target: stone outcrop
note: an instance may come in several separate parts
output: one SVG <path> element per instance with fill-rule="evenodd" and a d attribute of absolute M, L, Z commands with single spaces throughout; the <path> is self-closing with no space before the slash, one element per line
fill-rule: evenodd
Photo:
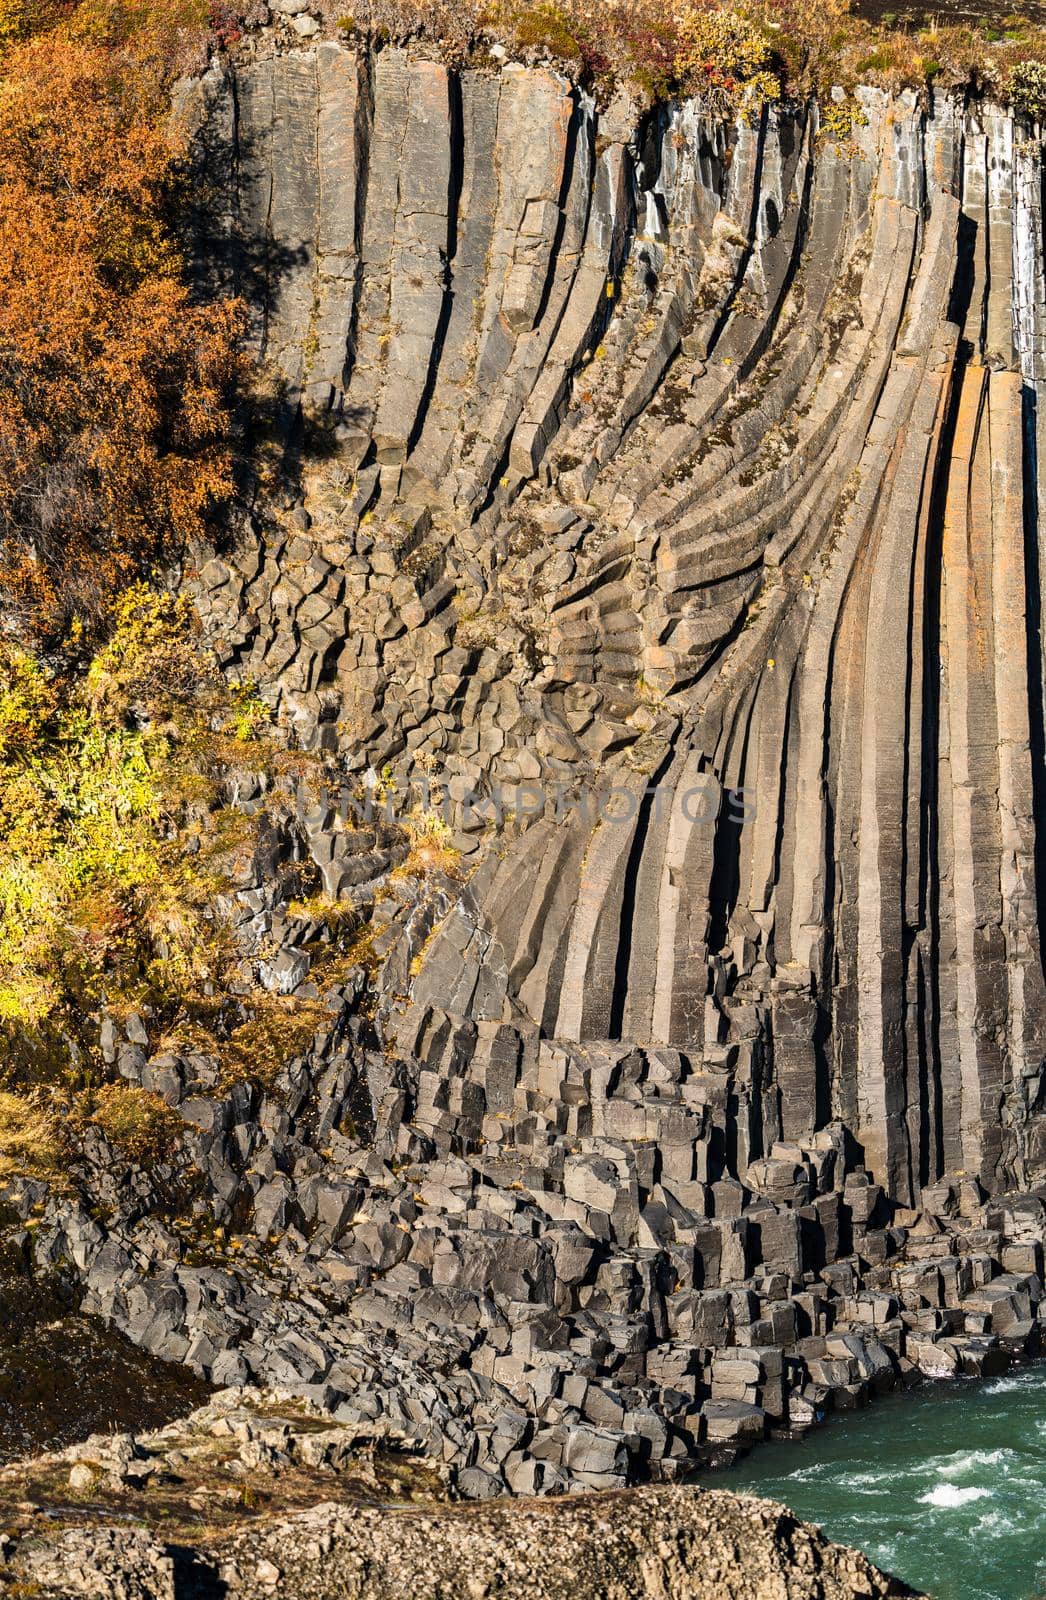
<path fill-rule="evenodd" d="M 876 1571 L 862 1555 L 834 1545 L 771 1502 L 676 1488 L 551 1503 L 425 1515 L 410 1512 L 391 1520 L 380 1512 L 342 1512 L 330 1507 L 279 1523 L 261 1540 L 249 1534 L 224 1553 L 242 1577 L 231 1585 L 232 1595 L 292 1594 L 305 1600 L 345 1595 L 360 1600 L 390 1600 L 406 1590 L 424 1600 L 460 1593 L 476 1600 L 509 1592 L 523 1600 L 616 1600 L 620 1596 L 669 1600 L 757 1600 L 776 1594 L 783 1600 L 852 1600 L 912 1594 L 904 1585 Z"/>
<path fill-rule="evenodd" d="M 639 117 L 622 97 L 601 108 L 550 70 L 451 68 L 415 49 L 358 55 L 332 41 L 287 52 L 266 37 L 182 89 L 209 214 L 207 272 L 250 299 L 258 351 L 283 383 L 284 464 L 277 503 L 259 490 L 248 527 L 188 575 L 207 626 L 228 668 L 259 683 L 293 740 L 328 753 L 337 791 L 280 820 L 232 898 L 246 955 L 269 988 L 322 998 L 330 1017 L 272 1082 L 227 1084 L 220 1062 L 108 1026 L 107 1059 L 181 1112 L 186 1128 L 178 1171 L 130 1174 L 98 1135 L 78 1171 L 79 1198 L 12 1183 L 27 1256 L 73 1272 L 88 1310 L 216 1383 L 292 1386 L 341 1420 L 406 1433 L 474 1498 L 670 1479 L 777 1428 L 797 1429 L 914 1376 L 993 1371 L 1038 1348 L 1043 1324 L 1044 996 L 1038 925 L 1043 723 L 1038 466 L 1044 355 L 1041 154 L 1037 133 L 996 107 L 861 94 L 866 120 L 845 148 L 819 134 L 816 107 L 725 127 L 688 102 Z M 372 961 L 320 995 L 308 972 L 316 922 L 293 909 L 282 867 L 307 858 L 367 930 Z M 405 883 L 396 822 L 358 814 L 362 779 L 405 809 L 444 807 L 465 872 Z M 178 1182 L 212 1232 L 203 1251 L 172 1224 Z M 275 813 L 274 797 L 246 785 L 234 803 Z"/>
<path fill-rule="evenodd" d="M 350 1429 L 325 1427 L 269 1395 L 255 1411 L 225 1393 L 184 1421 L 142 1438 L 98 1436 L 60 1455 L 0 1471 L 0 1506 L 10 1527 L 0 1547 L 0 1577 L 39 1596 L 116 1596 L 120 1600 L 185 1600 L 197 1597 L 381 1600 L 406 1593 L 428 1600 L 480 1600 L 510 1593 L 522 1600 L 778 1600 L 874 1600 L 913 1592 L 771 1502 L 690 1488 L 647 1490 L 479 1508 L 439 1504 L 416 1468 L 390 1479 L 381 1460 L 370 1466 L 364 1442 Z M 290 1514 L 271 1510 L 282 1495 L 297 1507 Z M 201 1510 L 211 1526 L 200 1532 Z"/>

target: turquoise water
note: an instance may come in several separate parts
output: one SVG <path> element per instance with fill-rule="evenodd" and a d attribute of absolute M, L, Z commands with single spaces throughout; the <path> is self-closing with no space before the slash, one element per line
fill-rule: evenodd
<path fill-rule="evenodd" d="M 831 1539 L 863 1550 L 874 1562 L 939 1600 L 1035 1600 L 1046 1595 L 1046 1362 L 986 1381 L 927 1385 L 880 1400 L 866 1410 L 836 1419 L 798 1443 L 766 1443 L 733 1469 L 702 1479 L 706 1486 L 752 1492 L 785 1502 L 801 1518 L 820 1524 Z"/>

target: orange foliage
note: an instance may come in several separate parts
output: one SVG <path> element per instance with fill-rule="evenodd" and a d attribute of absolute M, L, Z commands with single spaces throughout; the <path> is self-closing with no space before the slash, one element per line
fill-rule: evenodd
<path fill-rule="evenodd" d="M 53 33 L 7 52 L 0 82 L 0 582 L 21 623 L 45 634 L 75 613 L 92 614 L 115 585 L 203 532 L 209 513 L 231 490 L 230 407 L 240 368 L 235 346 L 241 316 L 236 305 L 196 306 L 180 276 L 180 261 L 168 229 L 169 202 L 177 175 L 177 154 L 167 139 L 162 79 L 125 55 Z"/>

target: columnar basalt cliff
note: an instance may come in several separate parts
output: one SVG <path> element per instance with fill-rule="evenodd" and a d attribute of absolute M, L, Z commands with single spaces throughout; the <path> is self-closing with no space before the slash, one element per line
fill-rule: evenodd
<path fill-rule="evenodd" d="M 767 113 L 758 127 L 722 127 L 688 103 L 636 118 L 622 99 L 603 112 L 547 70 L 462 71 L 391 49 L 366 58 L 326 45 L 248 60 L 193 87 L 230 177 L 231 233 L 251 249 L 259 351 L 285 374 L 295 401 L 331 424 L 323 465 L 304 463 L 304 504 L 266 542 L 203 572 L 203 602 L 233 661 L 265 683 L 305 736 L 405 779 L 435 765 L 460 799 L 534 782 L 545 798 L 508 796 L 532 825 L 475 847 L 482 863 L 414 985 L 415 1005 L 516 1028 L 527 1054 L 569 1063 L 620 1043 L 681 1052 L 720 1102 L 731 1171 L 744 1179 L 778 1139 L 800 1145 L 834 1118 L 851 1130 L 873 1178 L 905 1205 L 943 1176 L 964 1170 L 995 1191 L 1043 1170 L 1043 983 L 1037 924 L 1036 784 L 1042 775 L 1037 458 L 1044 365 L 1040 147 L 1036 132 L 996 108 L 862 97 L 868 121 L 845 148 L 818 136 L 817 114 Z M 554 803 L 554 784 L 621 788 L 614 827 Z"/>
<path fill-rule="evenodd" d="M 273 825 L 230 900 L 246 955 L 268 987 L 326 999 L 331 1019 L 273 1081 L 231 1085 L 208 1054 L 154 1050 L 140 1018 L 105 1026 L 106 1059 L 181 1112 L 184 1173 L 125 1180 L 100 1136 L 84 1155 L 94 1207 L 22 1180 L 7 1185 L 40 1263 L 73 1265 L 91 1311 L 220 1384 L 272 1383 L 304 1394 L 346 1423 L 393 1429 L 448 1465 L 466 1496 L 676 1478 L 696 1461 L 922 1373 L 989 1372 L 1040 1346 L 1046 1163 L 1043 970 L 1037 914 L 1043 862 L 1043 658 L 1040 611 L 1046 527 L 1037 492 L 1046 374 L 1039 131 L 995 106 L 859 93 L 865 119 L 845 145 L 822 134 L 815 106 L 727 126 L 688 102 L 639 114 L 622 93 L 604 107 L 552 71 L 510 64 L 454 71 L 419 48 L 357 53 L 332 41 L 288 49 L 264 31 L 236 58 L 181 86 L 177 115 L 193 129 L 207 246 L 200 273 L 238 287 L 252 305 L 256 351 L 282 383 L 283 462 L 276 496 L 260 476 L 241 528 L 186 575 L 223 663 L 259 686 L 297 742 L 329 754 L 333 788 L 298 812 L 246 780 L 232 800 Z M 369 959 L 320 996 L 309 972 L 318 920 L 292 903 L 292 856 L 368 924 Z M 367 783 L 403 811 L 445 804 L 463 871 L 405 880 L 393 871 L 407 849 L 394 821 L 359 815 Z M 238 1249 L 208 1264 L 169 1225 L 180 1178 Z"/>

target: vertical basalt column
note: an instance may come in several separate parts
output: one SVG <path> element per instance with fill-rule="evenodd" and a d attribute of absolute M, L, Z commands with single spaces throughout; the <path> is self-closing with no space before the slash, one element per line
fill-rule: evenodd
<path fill-rule="evenodd" d="M 1044 998 L 1035 874 L 1036 823 L 1033 763 L 1042 754 L 1033 750 L 1031 736 L 1031 698 L 1039 686 L 1030 680 L 1023 491 L 1024 402 L 1019 374 L 999 371 L 990 377 L 989 405 L 993 539 L 992 582 L 995 689 L 997 732 L 1001 918 L 1007 986 L 1006 1077 L 1004 1088 L 1009 1119 L 1020 1125 L 1025 1121 L 1029 1100 L 1034 1101 L 1041 1077 Z M 1014 1176 L 1026 1177 L 1019 1162 Z"/>
<path fill-rule="evenodd" d="M 921 676 L 918 621 L 913 611 L 919 504 L 927 474 L 928 450 L 943 397 L 940 375 L 930 374 L 913 399 L 909 418 L 896 443 L 898 458 L 889 504 L 877 538 L 869 584 L 862 734 L 857 959 L 858 1009 L 858 1134 L 871 1168 L 900 1199 L 912 1199 L 911 1152 L 908 1139 L 906 1033 L 908 931 L 905 924 L 905 894 L 908 851 L 919 846 L 905 829 L 911 730 L 909 720 L 913 681 Z M 913 386 L 920 380 L 914 368 L 909 375 Z"/>
<path fill-rule="evenodd" d="M 997 712 L 995 699 L 990 432 L 987 422 L 988 372 L 980 365 L 970 365 L 963 376 L 951 456 L 943 529 L 943 658 L 948 708 L 949 781 L 939 800 L 951 813 L 951 895 L 954 905 L 956 1034 L 958 1047 L 958 1148 L 962 1169 L 996 1179 L 1002 1156 L 1003 1042 L 1006 1023 L 1005 951 L 1000 923 L 999 884 L 1000 839 L 996 801 Z"/>
<path fill-rule="evenodd" d="M 347 423 L 359 439 L 360 456 L 370 449 L 384 378 L 385 357 L 390 339 L 390 301 L 404 149 L 409 113 L 409 77 L 405 51 L 388 49 L 374 57 L 370 81 L 373 108 L 369 134 L 366 203 L 359 243 L 360 282 L 356 302 L 356 320 L 345 401 Z"/>
<path fill-rule="evenodd" d="M 905 1055 L 907 1071 L 908 1138 L 914 1191 L 935 1179 L 942 1171 L 940 1053 L 935 965 L 937 955 L 933 857 L 937 813 L 936 790 L 937 765 L 934 732 L 940 676 L 936 606 L 940 563 L 936 527 L 939 516 L 938 478 L 951 402 L 959 329 L 946 323 L 938 362 L 931 374 L 937 381 L 937 403 L 919 502 L 915 557 L 912 576 L 912 661 L 908 679 L 908 756 L 904 810 L 905 868 L 903 922 L 908 943 L 905 970 Z M 952 207 L 950 234 L 954 242 L 957 206 Z"/>
<path fill-rule="evenodd" d="M 450 93 L 447 67 L 435 62 L 411 62 L 407 69 L 407 111 L 397 169 L 398 198 L 393 231 L 388 337 L 381 395 L 377 409 L 373 438 L 379 464 L 402 463 L 419 417 L 445 294 L 449 203 L 451 185 Z"/>
<path fill-rule="evenodd" d="M 318 187 L 317 152 L 317 57 L 313 51 L 278 56 L 272 63 L 271 189 L 268 224 L 271 270 L 271 309 L 268 328 L 268 349 L 296 391 L 304 382 L 312 348 Z"/>
<path fill-rule="evenodd" d="M 241 240 L 239 282 L 251 314 L 251 346 L 263 358 L 269 354 L 269 325 L 276 288 L 270 225 L 273 180 L 272 147 L 274 61 L 264 60 L 239 68 L 234 79 L 237 114 L 236 185 L 237 219 Z"/>
<path fill-rule="evenodd" d="M 1046 655 L 1043 630 L 1043 597 L 1046 592 L 1046 500 L 1041 483 L 1042 462 L 1046 461 L 1046 266 L 1044 256 L 1042 145 L 1039 130 L 1018 119 L 1013 134 L 1014 175 L 1013 272 L 1015 346 L 1021 379 L 1020 402 L 1022 437 L 1020 482 L 1024 561 L 1022 589 L 1027 670 L 1026 691 L 1032 817 L 1030 827 L 1018 830 L 1030 838 L 1036 901 L 1028 931 L 1028 952 L 1022 984 L 1025 1041 L 1022 1094 L 1024 1116 L 1034 1107 L 1040 1118 L 1028 1127 L 1023 1142 L 1026 1168 L 1040 1171 L 1046 1161 L 1046 1128 L 1041 1114 L 1046 1072 L 1046 1017 L 1039 910 L 1046 887 L 1046 849 L 1043 835 L 1046 813 Z M 1033 910 L 1022 890 L 1025 919 L 1031 919 Z M 1008 486 L 1012 491 L 1013 466 L 1007 472 Z"/>
<path fill-rule="evenodd" d="M 359 63 L 356 54 L 326 43 L 317 48 L 317 150 L 318 174 L 317 271 L 314 335 L 315 351 L 310 364 L 308 394 L 314 405 L 333 405 L 341 399 L 354 329 L 355 298 L 359 272 L 358 229 L 359 212 L 366 189 L 365 150 L 358 141 L 362 107 Z"/>
<path fill-rule="evenodd" d="M 986 117 L 986 202 L 988 286 L 985 320 L 985 361 L 990 368 L 1011 369 L 1015 363 L 1014 338 L 1013 253 L 1012 233 L 1014 213 L 1013 117 L 999 108 L 991 108 Z"/>

